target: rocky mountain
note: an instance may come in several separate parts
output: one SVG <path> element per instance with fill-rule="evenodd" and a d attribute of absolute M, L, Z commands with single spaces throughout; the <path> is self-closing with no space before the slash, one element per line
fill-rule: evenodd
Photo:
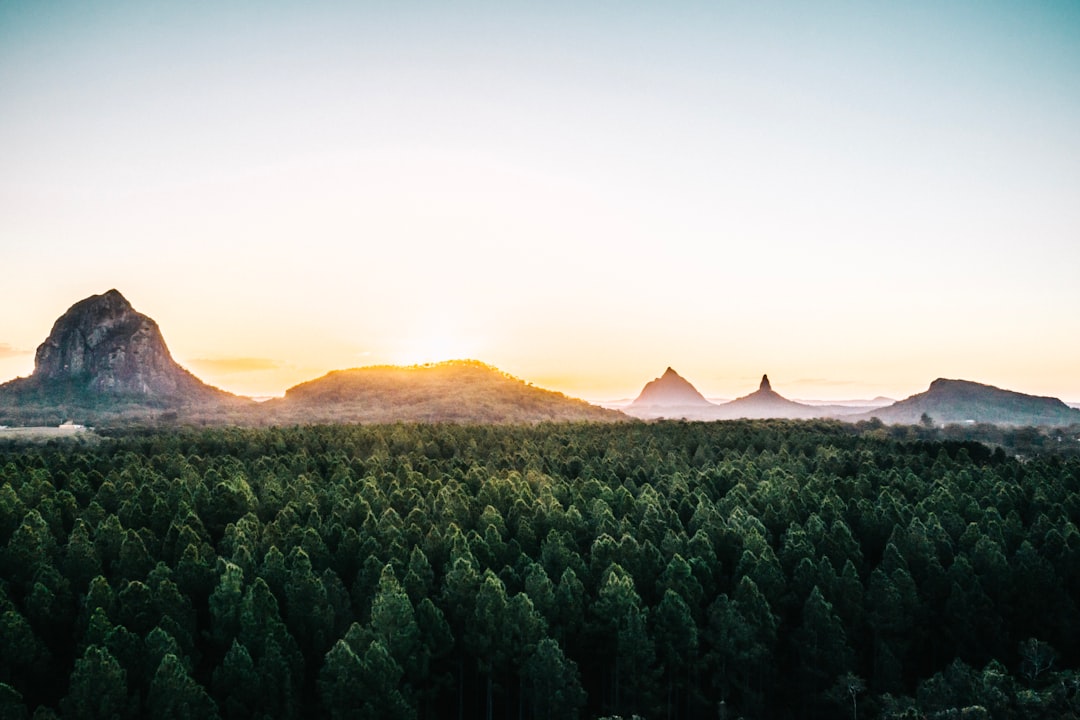
<path fill-rule="evenodd" d="M 675 409 L 711 408 L 715 405 L 710 402 L 689 382 L 669 366 L 662 375 L 646 384 L 637 398 L 629 404 L 628 409 L 650 414 Z"/>
<path fill-rule="evenodd" d="M 336 371 L 289 389 L 283 398 L 266 402 L 259 409 L 267 419 L 276 423 L 343 422 L 375 423 L 394 422 L 525 423 L 548 421 L 615 421 L 629 419 L 620 412 L 604 409 L 559 393 L 541 389 L 478 361 L 464 360 L 408 367 L 378 366 Z"/>
<path fill-rule="evenodd" d="M 646 383 L 638 397 L 621 409 L 627 414 L 640 419 L 661 419 L 666 418 L 696 420 L 711 420 L 717 406 L 705 398 L 691 383 L 681 376 L 669 366 L 661 376 Z"/>
<path fill-rule="evenodd" d="M 712 403 L 669 366 L 663 375 L 647 383 L 637 398 L 620 412 L 538 388 L 478 361 L 455 361 L 411 367 L 380 366 L 337 371 L 291 388 L 283 398 L 257 403 L 208 386 L 174 361 L 155 321 L 136 311 L 118 291 L 112 290 L 77 302 L 57 320 L 45 341 L 36 350 L 34 374 L 0 385 L 0 425 L 56 425 L 65 420 L 98 425 L 176 423 L 252 425 L 276 423 L 397 422 L 528 423 L 547 421 L 620 421 L 628 418 L 683 418 L 695 420 L 832 417 L 855 421 L 876 417 L 888 423 L 918 424 L 926 414 L 937 424 L 984 423 L 1015 425 L 1080 425 L 1080 412 L 1055 398 L 1031 396 L 969 381 L 937 379 L 926 392 L 882 408 L 804 404 L 787 399 L 775 392 L 764 375 L 757 391 L 726 403 Z"/>
<path fill-rule="evenodd" d="M 205 384 L 174 361 L 154 320 L 136 311 L 116 289 L 78 301 L 56 321 L 49 335 L 36 351 L 35 368 L 31 376 L 14 380 L 0 386 L 0 420 L 26 423 L 33 422 L 51 423 L 60 418 L 73 418 L 81 422 L 93 422 L 118 417 L 150 416 L 156 412 L 203 411 L 248 405 L 248 401 Z"/>
<path fill-rule="evenodd" d="M 754 392 L 718 406 L 714 418 L 719 419 L 730 419 L 743 418 L 750 419 L 773 418 L 798 419 L 820 417 L 829 413 L 822 408 L 802 404 L 786 399 L 773 390 L 767 375 L 763 375 L 758 390 Z"/>
<path fill-rule="evenodd" d="M 794 402 L 774 391 L 767 375 L 761 377 L 761 382 L 755 392 L 734 399 L 726 403 L 711 403 L 691 384 L 670 367 L 660 377 L 647 383 L 638 398 L 622 410 L 629 415 L 644 419 L 725 420 L 777 418 L 791 419 L 837 417 L 863 411 L 864 408 L 853 408 L 838 406 L 813 406 Z"/>
<path fill-rule="evenodd" d="M 757 419 L 774 418 L 795 419 L 829 417 L 837 417 L 862 412 L 866 408 L 852 408 L 840 406 L 818 406 L 799 403 L 783 397 L 773 390 L 767 376 L 763 376 L 757 391 L 729 402 L 719 403 L 710 402 L 689 383 L 669 367 L 664 375 L 646 384 L 639 397 L 622 410 L 626 413 L 642 419 L 658 419 L 665 418 L 704 421 L 734 419 Z"/>
<path fill-rule="evenodd" d="M 892 424 L 918 424 L 925 412 L 935 424 L 978 423 L 1025 426 L 1046 425 L 1068 425 L 1080 422 L 1080 410 L 1071 408 L 1057 398 L 1028 395 L 966 380 L 938 379 L 932 382 L 928 390 L 886 407 L 865 414 L 865 418 L 872 416 Z"/>

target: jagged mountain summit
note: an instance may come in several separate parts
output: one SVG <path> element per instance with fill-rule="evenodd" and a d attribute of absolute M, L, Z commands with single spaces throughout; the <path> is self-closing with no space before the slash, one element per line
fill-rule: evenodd
<path fill-rule="evenodd" d="M 735 419 L 739 418 L 754 419 L 775 418 L 798 419 L 820 417 L 828 413 L 823 409 L 795 402 L 783 397 L 773 390 L 767 375 L 763 375 L 757 391 L 718 406 L 714 417 L 718 419 Z"/>
<path fill-rule="evenodd" d="M 767 375 L 763 375 L 758 390 L 750 394 L 725 403 L 714 403 L 709 401 L 686 380 L 669 367 L 663 376 L 647 383 L 638 398 L 624 408 L 624 412 L 643 419 L 660 419 L 664 418 L 706 421 L 712 420 L 781 418 L 796 419 L 822 417 L 860 411 L 840 408 L 810 406 L 786 399 L 773 390 Z"/>
<path fill-rule="evenodd" d="M 37 348 L 33 374 L 0 385 L 0 418 L 50 422 L 60 415 L 92 420 L 115 413 L 138 414 L 138 410 L 172 410 L 243 405 L 248 401 L 205 384 L 174 361 L 155 321 L 136 311 L 121 293 L 114 289 L 79 301 L 57 319 L 45 341 Z"/>
<path fill-rule="evenodd" d="M 221 392 L 201 382 L 172 359 L 156 321 L 135 310 L 117 290 L 113 289 L 101 295 L 95 295 L 77 303 L 56 321 L 48 337 L 37 349 L 32 380 L 43 384 L 53 382 L 81 382 L 88 391 L 107 395 L 152 398 L 215 396 Z"/>
<path fill-rule="evenodd" d="M 526 423 L 546 421 L 616 421 L 629 419 L 623 413 L 594 406 L 584 401 L 536 387 L 484 363 L 473 360 L 458 360 L 407 367 L 397 366 L 375 366 L 335 371 L 287 390 L 284 398 L 267 401 L 259 410 L 275 422 L 301 423 L 316 422 L 380 423 L 391 422 Z"/>
<path fill-rule="evenodd" d="M 985 423 L 1022 426 L 1043 425 L 1067 425 L 1080 423 L 1080 410 L 1071 408 L 1057 398 L 1029 395 L 971 381 L 939 378 L 933 381 L 927 391 L 912 396 L 887 407 L 863 414 L 862 418 L 876 417 L 887 423 L 898 424 L 918 424 L 925 413 L 936 424 Z"/>

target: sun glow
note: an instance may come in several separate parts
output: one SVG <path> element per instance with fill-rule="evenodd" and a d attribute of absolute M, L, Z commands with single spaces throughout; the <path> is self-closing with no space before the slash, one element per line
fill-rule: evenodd
<path fill-rule="evenodd" d="M 446 328 L 435 328 L 406 337 L 398 349 L 390 353 L 390 362 L 399 365 L 419 365 L 454 360 L 475 358 L 480 354 L 476 343 L 456 335 Z"/>
<path fill-rule="evenodd" d="M 810 3 L 580 3 L 262 3 L 163 3 L 0 3 L 0 268 L 8 301 L 0 305 L 0 383 L 33 372 L 36 349 L 71 303 L 113 287 L 159 324 L 173 357 L 203 380 L 233 392 L 270 396 L 339 368 L 475 358 L 542 387 L 595 399 L 629 399 L 670 365 L 708 397 L 732 398 L 752 392 L 765 371 L 783 395 L 813 400 L 905 397 L 946 376 L 1080 402 L 1079 282 L 1080 82 L 1080 2 L 851 4 L 824 13 Z"/>

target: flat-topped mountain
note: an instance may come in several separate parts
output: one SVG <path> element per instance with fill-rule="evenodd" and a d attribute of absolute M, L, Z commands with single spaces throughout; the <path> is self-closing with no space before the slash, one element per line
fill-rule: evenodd
<path fill-rule="evenodd" d="M 1035 425 L 1068 425 L 1080 422 L 1080 410 L 1073 409 L 1057 398 L 1028 395 L 966 380 L 938 379 L 933 381 L 927 391 L 912 396 L 893 405 L 866 413 L 865 417 L 873 416 L 891 424 L 918 424 L 923 414 L 928 415 L 935 424 L 971 423 L 988 423 L 1024 426 Z"/>
<path fill-rule="evenodd" d="M 795 402 L 781 396 L 773 390 L 767 375 L 763 375 L 758 390 L 747 395 L 717 406 L 714 417 L 718 419 L 734 419 L 739 418 L 754 419 L 775 418 L 796 419 L 820 417 L 827 413 L 823 409 Z"/>
<path fill-rule="evenodd" d="M 34 374 L 0 385 L 0 419 L 51 422 L 60 416 L 75 417 L 82 421 L 92 421 L 104 415 L 120 412 L 130 414 L 139 410 L 171 410 L 215 407 L 219 405 L 239 406 L 249 402 L 204 383 L 174 361 L 154 320 L 136 311 L 116 289 L 78 301 L 56 321 L 46 340 L 36 349 Z"/>
<path fill-rule="evenodd" d="M 284 398 L 267 401 L 259 409 L 275 422 L 350 422 L 371 423 L 394 422 L 527 423 L 546 421 L 615 421 L 628 419 L 623 413 L 594 406 L 584 401 L 536 387 L 479 361 L 461 360 L 414 366 L 375 366 L 330 372 L 323 377 L 297 385 L 287 391 Z"/>

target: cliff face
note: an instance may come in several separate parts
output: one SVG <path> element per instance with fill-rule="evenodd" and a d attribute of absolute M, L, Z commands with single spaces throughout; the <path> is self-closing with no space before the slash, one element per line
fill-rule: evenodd
<path fill-rule="evenodd" d="M 197 380 L 172 359 L 157 324 L 150 318 L 135 311 L 127 300 L 115 289 L 106 293 L 90 297 L 77 303 L 56 321 L 48 337 L 37 349 L 33 379 L 44 384 L 53 381 L 73 382 L 84 381 L 86 391 L 109 395 L 171 397 L 213 390 Z"/>
<path fill-rule="evenodd" d="M 191 420 L 204 420 L 226 412 L 243 413 L 253 403 L 203 383 L 173 360 L 155 321 L 135 311 L 127 300 L 115 289 L 77 302 L 55 322 L 46 340 L 37 348 L 34 374 L 0 385 L 0 424 L 50 424 L 65 418 L 98 425 L 150 420 L 165 412 Z"/>

